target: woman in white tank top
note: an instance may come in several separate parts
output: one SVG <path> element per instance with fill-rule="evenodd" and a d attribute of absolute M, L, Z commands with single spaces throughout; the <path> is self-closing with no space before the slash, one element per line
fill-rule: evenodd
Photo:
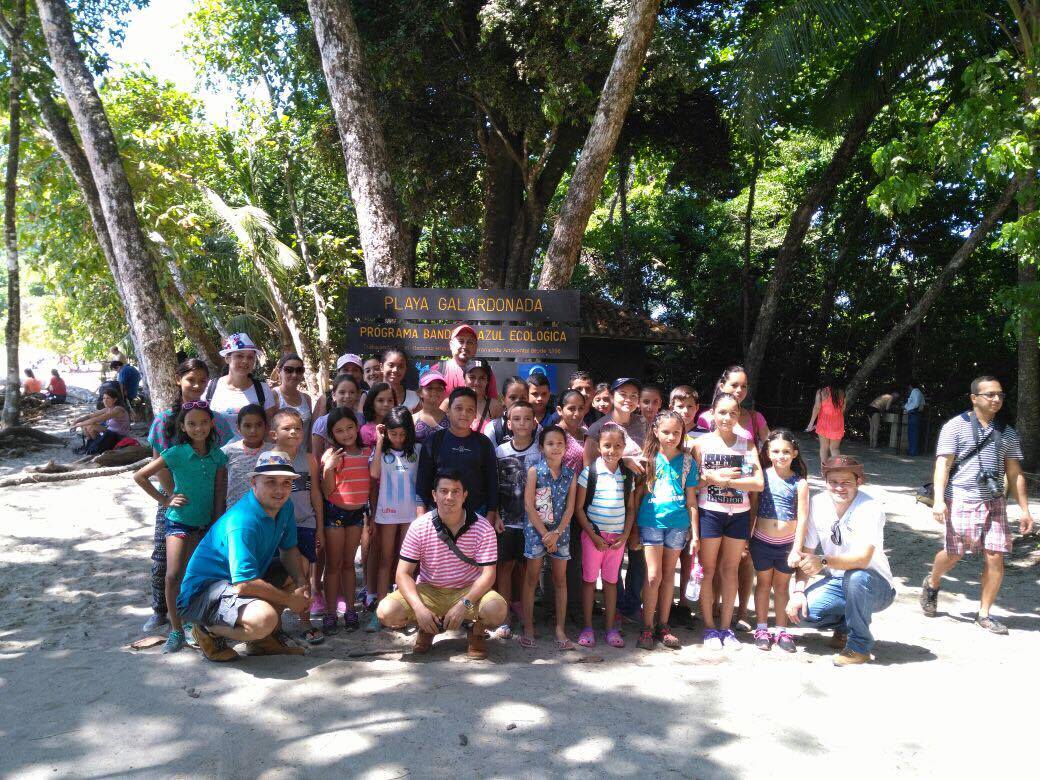
<path fill-rule="evenodd" d="M 290 353 L 282 356 L 278 363 L 279 377 L 279 383 L 276 392 L 279 403 L 279 408 L 293 408 L 300 414 L 304 429 L 303 434 L 304 450 L 309 449 L 312 414 L 312 400 L 308 394 L 299 389 L 304 375 L 304 365 L 302 360 L 298 355 Z"/>

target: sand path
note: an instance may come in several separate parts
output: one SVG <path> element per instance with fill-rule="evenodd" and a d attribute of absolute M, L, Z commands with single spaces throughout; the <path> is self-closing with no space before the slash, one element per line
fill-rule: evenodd
<path fill-rule="evenodd" d="M 928 460 L 869 454 L 868 473 L 889 514 L 885 541 L 898 582 L 898 601 L 876 619 L 876 664 L 852 669 L 833 669 L 823 636 L 808 633 L 793 656 L 746 647 L 739 653 L 721 656 L 702 649 L 699 632 L 678 631 L 688 645 L 678 651 L 640 652 L 630 625 L 624 651 L 600 645 L 591 652 L 558 654 L 545 639 L 530 653 L 511 643 L 489 643 L 492 661 L 468 662 L 462 635 L 439 638 L 428 658 L 414 661 L 407 652 L 411 639 L 394 633 L 338 635 L 302 658 L 260 658 L 229 665 L 209 664 L 191 649 L 169 657 L 126 649 L 148 613 L 146 593 L 154 507 L 126 474 L 52 486 L 35 484 L 2 490 L 0 507 L 0 775 L 7 777 L 191 776 L 304 777 L 337 774 L 369 777 L 542 776 L 809 776 L 882 777 L 894 774 L 976 778 L 1033 765 L 1036 659 L 1040 654 L 1040 586 L 1037 565 L 1009 565 L 998 611 L 1013 631 L 1009 637 L 988 636 L 970 623 L 980 575 L 977 560 L 960 566 L 944 584 L 940 618 L 925 620 L 917 607 L 918 586 L 939 543 L 939 528 L 912 495 L 929 470 Z M 348 652 L 391 650 L 386 656 L 348 657 Z M 591 655 L 603 662 L 577 663 Z"/>

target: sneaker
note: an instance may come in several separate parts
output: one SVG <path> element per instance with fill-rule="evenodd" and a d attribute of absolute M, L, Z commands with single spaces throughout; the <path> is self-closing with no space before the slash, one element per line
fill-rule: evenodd
<path fill-rule="evenodd" d="M 640 633 L 637 643 L 637 647 L 645 650 L 652 651 L 655 646 L 654 632 L 649 629 L 643 629 Z"/>
<path fill-rule="evenodd" d="M 149 633 L 160 630 L 170 624 L 168 617 L 165 613 L 158 613 L 154 612 L 148 619 L 142 627 L 142 631 Z"/>
<path fill-rule="evenodd" d="M 939 589 L 930 587 L 930 576 L 925 576 L 922 585 L 919 601 L 922 611 L 926 617 L 935 617 L 937 612 L 937 604 Z"/>
<path fill-rule="evenodd" d="M 662 643 L 666 647 L 670 649 L 677 649 L 681 648 L 681 642 L 674 634 L 667 624 L 659 624 L 656 631 L 656 639 Z"/>
<path fill-rule="evenodd" d="M 835 629 L 831 637 L 828 641 L 828 645 L 833 648 L 840 650 L 844 649 L 846 645 L 848 636 L 848 632 L 839 629 Z"/>
<path fill-rule="evenodd" d="M 723 650 L 723 633 L 715 629 L 706 629 L 704 632 L 703 643 L 706 648 L 713 650 Z"/>
<path fill-rule="evenodd" d="M 180 651 L 183 647 L 185 643 L 185 636 L 182 630 L 171 630 L 163 647 L 162 654 L 174 653 Z"/>
<path fill-rule="evenodd" d="M 775 642 L 778 647 L 785 652 L 792 653 L 796 651 L 796 645 L 793 636 L 784 630 L 780 630 L 777 635 Z"/>
<path fill-rule="evenodd" d="M 869 654 L 865 654 L 854 651 L 847 647 L 833 657 L 833 666 L 840 667 L 868 663 L 871 659 Z"/>
<path fill-rule="evenodd" d="M 373 611 L 366 625 L 365 630 L 366 633 L 377 633 L 381 628 L 381 624 L 375 612 Z"/>
<path fill-rule="evenodd" d="M 770 651 L 774 640 L 768 629 L 764 628 L 757 628 L 754 634 L 754 643 L 757 648 L 764 651 Z"/>
<path fill-rule="evenodd" d="M 732 629 L 728 629 L 721 632 L 721 639 L 725 650 L 730 651 L 737 651 L 742 648 L 742 644 Z"/>
<path fill-rule="evenodd" d="M 690 608 L 685 605 L 678 605 L 672 609 L 671 615 L 674 621 L 680 626 L 686 629 L 691 630 L 695 629 L 696 617 Z"/>
<path fill-rule="evenodd" d="M 199 647 L 197 641 L 195 640 L 194 625 L 190 623 L 184 624 L 185 640 L 185 644 L 194 649 L 198 649 Z"/>
<path fill-rule="evenodd" d="M 511 627 L 509 623 L 504 623 L 491 633 L 491 637 L 497 639 L 509 639 L 512 635 Z"/>
<path fill-rule="evenodd" d="M 318 618 L 327 611 L 323 593 L 317 592 L 312 599 L 310 609 L 310 615 L 314 618 Z"/>
<path fill-rule="evenodd" d="M 346 629 L 352 631 L 358 629 L 360 624 L 359 618 L 357 612 L 353 609 L 348 609 L 343 616 L 344 625 Z"/>
<path fill-rule="evenodd" d="M 1008 628 L 1003 624 L 987 615 L 987 616 L 976 615 L 975 624 L 991 633 L 998 635 L 1008 635 Z"/>
<path fill-rule="evenodd" d="M 339 630 L 337 615 L 327 613 L 322 616 L 322 623 L 321 628 L 324 635 L 329 636 L 335 635 Z"/>
<path fill-rule="evenodd" d="M 346 613 L 347 609 L 347 605 L 344 597 L 338 597 L 336 611 L 337 616 L 342 617 Z"/>
<path fill-rule="evenodd" d="M 227 645 L 226 639 L 212 634 L 197 624 L 193 628 L 193 636 L 197 643 L 200 650 L 207 659 L 214 662 L 224 662 L 233 661 L 239 658 L 238 653 Z"/>

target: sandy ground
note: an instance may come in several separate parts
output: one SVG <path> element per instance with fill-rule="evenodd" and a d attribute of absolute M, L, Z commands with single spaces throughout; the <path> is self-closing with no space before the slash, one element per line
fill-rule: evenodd
<path fill-rule="evenodd" d="M 867 472 L 890 515 L 885 540 L 899 585 L 896 604 L 876 617 L 876 663 L 836 670 L 820 634 L 802 635 L 795 656 L 746 648 L 733 655 L 712 654 L 700 645 L 700 632 L 678 631 L 688 644 L 678 651 L 637 651 L 632 625 L 625 632 L 630 647 L 558 654 L 544 638 L 534 652 L 511 643 L 489 643 L 490 661 L 467 662 L 462 635 L 439 637 L 430 655 L 420 660 L 407 653 L 411 639 L 393 632 L 340 634 L 301 658 L 258 658 L 217 666 L 190 649 L 173 656 L 127 649 L 148 613 L 148 571 L 154 507 L 126 474 L 53 486 L 25 485 L 0 492 L 0 776 L 9 777 L 189 776 L 204 777 L 322 777 L 335 774 L 366 777 L 665 776 L 720 778 L 749 776 L 978 777 L 1013 768 L 1031 774 L 1040 630 L 1040 586 L 1037 565 L 1010 565 L 997 612 L 1011 628 L 1010 637 L 989 636 L 970 623 L 980 575 L 978 561 L 962 564 L 944 583 L 939 618 L 925 619 L 917 607 L 918 587 L 941 536 L 912 491 L 928 473 L 929 461 L 871 453 Z M 388 650 L 389 655 L 350 657 L 349 653 Z"/>

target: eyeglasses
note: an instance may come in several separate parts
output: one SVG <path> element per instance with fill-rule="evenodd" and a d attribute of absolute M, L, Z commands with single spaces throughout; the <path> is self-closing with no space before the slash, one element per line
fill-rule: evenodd
<path fill-rule="evenodd" d="M 831 541 L 836 546 L 841 546 L 842 542 L 842 538 L 840 520 L 840 518 L 833 523 L 831 530 Z"/>
<path fill-rule="evenodd" d="M 181 404 L 181 410 L 186 411 L 194 409 L 209 409 L 209 403 L 205 400 L 200 400 L 198 401 L 189 402 Z"/>
<path fill-rule="evenodd" d="M 302 366 L 298 367 L 285 366 L 281 368 L 281 372 L 288 374 L 297 374 L 301 375 L 304 373 L 304 369 Z"/>
<path fill-rule="evenodd" d="M 991 401 L 998 400 L 1003 400 L 1007 397 L 1005 392 L 987 392 L 985 393 L 980 393 L 974 394 L 984 398 Z"/>

